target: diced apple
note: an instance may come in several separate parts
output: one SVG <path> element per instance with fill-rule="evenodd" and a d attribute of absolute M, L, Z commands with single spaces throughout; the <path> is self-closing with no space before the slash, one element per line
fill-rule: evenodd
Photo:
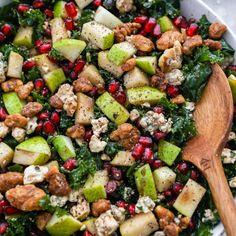
<path fill-rule="evenodd" d="M 4 105 L 8 113 L 8 114 L 12 115 L 11 114 L 21 113 L 21 111 L 25 103 L 25 102 L 21 100 L 18 96 L 16 92 L 11 92 L 7 93 L 3 93 L 2 97 L 3 99 Z"/>
<path fill-rule="evenodd" d="M 51 72 L 50 72 L 43 77 L 47 85 L 47 86 L 52 93 L 54 93 L 60 85 L 64 82 L 65 82 L 66 78 L 64 73 L 62 69 L 60 68 L 55 70 Z"/>
<path fill-rule="evenodd" d="M 228 79 L 231 89 L 233 97 L 233 100 L 235 104 L 236 102 L 236 77 L 235 76 L 231 74 L 228 78 Z"/>
<path fill-rule="evenodd" d="M 10 77 L 17 78 L 21 78 L 23 63 L 24 60 L 22 56 L 19 54 L 13 51 L 11 51 L 9 57 L 8 61 L 8 65 L 7 76 Z"/>
<path fill-rule="evenodd" d="M 33 27 L 20 27 L 17 32 L 15 37 L 13 41 L 14 44 L 18 46 L 24 46 L 28 48 L 32 48 L 33 46 L 33 38 L 32 40 L 33 34 Z"/>
<path fill-rule="evenodd" d="M 149 103 L 152 105 L 157 104 L 161 98 L 165 97 L 165 93 L 159 91 L 158 89 L 146 86 L 144 87 L 132 88 L 127 90 L 127 94 L 129 102 L 134 105 L 140 105 L 147 102 L 148 103 Z"/>
<path fill-rule="evenodd" d="M 182 214 L 191 218 L 197 207 L 204 195 L 206 191 L 207 190 L 196 182 L 191 179 L 189 179 L 179 196 L 177 198 L 173 206 L 176 210 L 177 210 Z"/>
<path fill-rule="evenodd" d="M 103 50 L 111 48 L 114 42 L 114 32 L 105 26 L 96 22 L 97 21 L 90 21 L 92 22 L 85 23 L 83 26 L 81 36 L 96 46 Z"/>
<path fill-rule="evenodd" d="M 157 58 L 154 56 L 147 56 L 143 57 L 137 57 L 136 60 L 136 65 L 140 68 L 145 72 L 150 75 L 154 75 L 156 73 L 157 63 Z"/>
<path fill-rule="evenodd" d="M 135 160 L 132 155 L 131 152 L 127 151 L 119 151 L 114 158 L 110 163 L 115 166 L 132 166 L 135 162 Z"/>
<path fill-rule="evenodd" d="M 144 213 L 138 214 L 125 221 L 125 222 L 120 225 L 120 232 L 122 236 L 149 236 L 159 228 L 158 223 L 153 213 L 151 212 L 147 213 Z"/>
<path fill-rule="evenodd" d="M 85 48 L 86 47 L 86 43 L 84 41 L 75 39 L 62 39 L 57 41 L 53 44 L 53 48 L 54 48 L 58 51 L 67 59 L 73 63 L 80 55 Z"/>
<path fill-rule="evenodd" d="M 1 142 L 0 145 L 0 168 L 3 169 L 12 161 L 14 155 L 14 151 L 6 144 L 3 142 Z"/>
<path fill-rule="evenodd" d="M 153 175 L 156 187 L 159 192 L 162 192 L 170 188 L 175 181 L 176 177 L 176 174 L 168 167 L 163 167 L 156 169 L 153 173 Z"/>
<path fill-rule="evenodd" d="M 124 75 L 124 85 L 126 88 L 127 89 L 139 87 L 148 86 L 149 84 L 149 80 L 146 74 L 139 69 L 140 68 L 135 67 L 134 69 L 128 72 Z"/>
<path fill-rule="evenodd" d="M 67 28 L 66 30 L 65 24 L 62 18 L 58 17 L 57 17 L 50 21 L 51 30 L 52 40 L 53 44 L 54 43 L 59 40 L 68 38 L 69 37 L 67 32 Z"/>
<path fill-rule="evenodd" d="M 112 29 L 121 24 L 122 24 L 122 21 L 114 15 L 109 11 L 103 7 L 101 6 L 99 6 L 95 14 L 94 19 L 97 22 L 106 26 L 111 29 Z"/>
<path fill-rule="evenodd" d="M 49 169 L 52 167 L 57 167 L 59 170 L 59 165 L 58 161 L 54 160 L 55 161 L 51 161 L 45 165 L 43 165 Z"/>
<path fill-rule="evenodd" d="M 93 0 L 75 0 L 75 1 L 80 9 L 82 9 L 89 5 L 89 4 L 93 2 Z"/>
<path fill-rule="evenodd" d="M 87 220 L 82 222 L 82 227 L 81 227 L 82 229 L 84 225 L 88 231 L 94 235 L 97 235 L 97 231 L 96 229 L 95 222 L 96 218 L 91 218 Z"/>
<path fill-rule="evenodd" d="M 107 57 L 108 51 L 102 51 L 98 53 L 98 63 L 101 68 L 105 70 L 106 70 L 112 74 L 116 77 L 121 77 L 124 72 L 121 67 L 122 66 L 118 66 L 113 63 L 109 61 Z"/>
<path fill-rule="evenodd" d="M 169 17 L 165 16 L 164 16 L 160 18 L 159 17 L 158 22 L 159 23 L 161 30 L 161 32 L 164 32 L 169 31 L 174 29 L 175 27 Z"/>
<path fill-rule="evenodd" d="M 100 199 L 105 199 L 106 197 L 106 193 L 105 186 L 109 180 L 108 173 L 106 170 L 99 170 L 101 171 L 97 171 L 94 176 L 89 176 L 85 184 L 83 189 L 83 193 L 85 197 L 88 202 L 93 202 Z"/>
<path fill-rule="evenodd" d="M 61 158 L 65 161 L 70 158 L 74 158 L 76 155 L 75 150 L 72 143 L 71 139 L 69 137 L 62 135 L 57 135 L 53 140 L 53 142 L 52 142 L 55 148 L 55 149 L 58 153 Z"/>
<path fill-rule="evenodd" d="M 119 103 L 107 92 L 105 92 L 96 100 L 96 104 L 109 119 L 114 122 L 118 125 L 125 123 L 129 118 L 129 112 Z"/>
<path fill-rule="evenodd" d="M 50 146 L 49 148 L 48 144 L 45 139 L 39 136 L 37 136 L 28 139 L 16 146 L 16 147 L 13 160 L 14 163 L 25 165 L 42 165 L 46 163 L 49 159 L 51 155 Z"/>
<path fill-rule="evenodd" d="M 66 2 L 64 1 L 58 1 L 54 6 L 54 17 L 60 17 L 65 18 L 67 17 L 67 13 L 65 9 L 65 6 Z"/>
<path fill-rule="evenodd" d="M 55 212 L 52 217 L 49 221 L 46 226 L 46 229 L 50 235 L 55 236 L 69 236 L 71 235 L 80 229 L 82 224 L 81 222 L 77 220 L 73 217 L 71 215 L 67 214 L 61 216 L 60 213 L 56 212 Z"/>

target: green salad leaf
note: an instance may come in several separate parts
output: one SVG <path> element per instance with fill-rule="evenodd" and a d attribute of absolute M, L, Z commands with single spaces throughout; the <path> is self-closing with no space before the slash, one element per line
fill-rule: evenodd
<path fill-rule="evenodd" d="M 200 19 L 198 23 L 199 27 L 199 33 L 202 37 L 203 39 L 207 39 L 209 35 L 208 30 L 209 32 L 209 27 L 211 24 L 207 18 L 206 15 L 203 15 Z"/>

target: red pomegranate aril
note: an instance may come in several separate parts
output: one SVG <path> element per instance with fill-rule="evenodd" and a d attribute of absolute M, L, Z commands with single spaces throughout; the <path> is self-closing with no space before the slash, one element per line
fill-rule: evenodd
<path fill-rule="evenodd" d="M 139 34 L 140 34 L 145 37 L 147 34 L 144 29 L 140 31 Z"/>
<path fill-rule="evenodd" d="M 91 91 L 89 91 L 88 95 L 89 93 L 89 96 L 93 97 L 97 96 L 98 92 L 98 88 L 94 86 L 93 87 Z"/>
<path fill-rule="evenodd" d="M 137 23 L 144 25 L 148 22 L 148 17 L 146 16 L 137 16 L 136 18 L 135 16 L 134 22 Z"/>
<path fill-rule="evenodd" d="M 77 9 L 76 5 L 72 2 L 67 3 L 65 5 L 65 9 L 69 17 L 70 17 L 74 18 L 77 14 Z"/>
<path fill-rule="evenodd" d="M 137 160 L 140 159 L 142 157 L 145 150 L 145 147 L 141 144 L 139 143 L 135 145 L 132 151 L 132 155 L 136 161 Z"/>
<path fill-rule="evenodd" d="M 147 23 L 145 24 L 144 29 L 146 33 L 150 33 L 153 32 L 154 29 L 156 25 L 156 19 L 151 17 L 152 18 L 149 18 Z"/>
<path fill-rule="evenodd" d="M 174 193 L 178 195 L 182 190 L 184 186 L 182 186 L 184 185 L 178 182 L 177 182 L 173 184 L 172 188 Z"/>
<path fill-rule="evenodd" d="M 6 23 L 2 26 L 1 30 L 3 34 L 7 36 L 11 34 L 12 30 L 12 26 L 9 24 Z"/>
<path fill-rule="evenodd" d="M 74 70 L 77 74 L 81 72 L 83 69 L 86 63 L 84 60 L 81 59 L 77 61 L 75 65 Z"/>
<path fill-rule="evenodd" d="M 111 82 L 108 87 L 108 89 L 109 93 L 114 94 L 119 90 L 120 86 L 119 82 L 115 81 L 111 81 Z"/>
<path fill-rule="evenodd" d="M 83 236 L 94 236 L 87 230 L 85 230 L 83 234 Z"/>
<path fill-rule="evenodd" d="M 96 7 L 98 7 L 102 5 L 102 0 L 93 0 L 93 5 Z"/>
<path fill-rule="evenodd" d="M 6 37 L 1 31 L 0 33 L 0 43 L 4 42 L 6 38 Z"/>
<path fill-rule="evenodd" d="M 189 166 L 188 163 L 184 162 L 180 162 L 179 164 L 178 162 L 177 168 L 179 172 L 183 174 L 187 174 L 189 170 Z"/>
<path fill-rule="evenodd" d="M 43 112 L 39 114 L 37 118 L 38 118 L 39 121 L 45 121 L 49 119 L 50 113 L 48 112 Z"/>
<path fill-rule="evenodd" d="M 152 167 L 153 169 L 157 169 L 163 166 L 163 162 L 160 160 L 154 160 L 152 163 Z"/>
<path fill-rule="evenodd" d="M 37 79 L 34 81 L 34 86 L 36 90 L 40 90 L 40 91 L 44 88 L 45 84 L 44 80 L 41 78 Z"/>
<path fill-rule="evenodd" d="M 153 152 L 151 148 L 145 148 L 144 155 L 143 156 L 143 160 L 146 164 L 147 163 L 151 164 L 153 161 L 154 160 L 154 156 Z"/>
<path fill-rule="evenodd" d="M 2 214 L 3 213 L 5 208 L 10 206 L 9 202 L 6 200 L 2 199 L 1 201 L 0 199 L 0 214 Z"/>
<path fill-rule="evenodd" d="M 43 0 L 34 0 L 32 4 L 33 8 L 38 9 L 42 8 L 43 6 L 44 8 L 44 4 Z"/>
<path fill-rule="evenodd" d="M 197 24 L 196 23 L 192 23 L 189 27 L 186 32 L 187 35 L 191 37 L 197 34 L 198 32 L 198 28 L 199 28 Z"/>
<path fill-rule="evenodd" d="M 70 73 L 70 77 L 72 80 L 76 80 L 78 76 L 78 75 L 75 71 L 71 71 Z"/>
<path fill-rule="evenodd" d="M 44 12 L 45 15 L 50 18 L 53 18 L 53 11 L 49 9 L 45 9 Z"/>
<path fill-rule="evenodd" d="M 43 44 L 42 40 L 38 39 L 35 41 L 35 45 L 37 49 L 38 48 Z"/>
<path fill-rule="evenodd" d="M 17 8 L 17 10 L 19 13 L 23 13 L 27 12 L 30 8 L 30 5 L 26 4 L 19 4 Z"/>
<path fill-rule="evenodd" d="M 193 232 L 196 230 L 196 223 L 192 220 L 194 219 L 191 219 L 189 224 L 188 227 L 192 233 Z"/>
<path fill-rule="evenodd" d="M 155 131 L 154 134 L 154 138 L 158 141 L 162 139 L 165 139 L 167 135 L 165 132 L 159 131 Z"/>
<path fill-rule="evenodd" d="M 38 49 L 39 53 L 44 54 L 44 53 L 48 53 L 51 49 L 52 47 L 51 43 L 44 43 L 40 45 Z"/>
<path fill-rule="evenodd" d="M 103 169 L 108 170 L 106 171 L 110 174 L 112 166 L 109 162 L 107 162 L 103 164 Z"/>
<path fill-rule="evenodd" d="M 172 199 L 167 202 L 167 203 L 169 206 L 173 206 L 176 200 L 177 199 Z"/>
<path fill-rule="evenodd" d="M 45 87 L 41 90 L 40 94 L 43 96 L 47 96 L 49 92 L 49 90 Z"/>
<path fill-rule="evenodd" d="M 163 193 L 166 198 L 169 198 L 173 196 L 173 193 L 171 189 L 169 189 L 163 192 Z"/>
<path fill-rule="evenodd" d="M 129 204 L 127 208 L 128 211 L 130 215 L 135 215 L 135 204 L 131 203 L 133 204 Z"/>
<path fill-rule="evenodd" d="M 35 130 L 35 131 L 37 134 L 41 133 L 43 126 L 43 121 L 40 121 L 37 126 Z"/>
<path fill-rule="evenodd" d="M 105 187 L 106 191 L 107 194 L 110 195 L 111 195 L 116 191 L 117 187 L 117 182 L 113 180 L 110 181 L 109 180 Z"/>
<path fill-rule="evenodd" d="M 111 178 L 118 181 L 122 180 L 122 171 L 119 169 L 115 167 L 112 167 L 110 172 Z"/>
<path fill-rule="evenodd" d="M 36 66 L 36 64 L 34 60 L 26 60 L 23 64 L 23 69 L 24 71 L 28 71 L 32 69 L 32 68 Z"/>
<path fill-rule="evenodd" d="M 157 106 L 153 108 L 153 110 L 154 112 L 159 114 L 164 113 L 164 108 L 161 106 Z"/>
<path fill-rule="evenodd" d="M 159 38 L 161 35 L 162 34 L 161 29 L 159 24 L 158 24 L 154 27 L 152 35 L 155 37 Z"/>
<path fill-rule="evenodd" d="M 178 17 L 174 18 L 173 22 L 175 26 L 179 27 L 177 28 L 182 28 L 187 29 L 188 27 L 188 23 L 185 17 L 181 16 L 176 16 Z"/>
<path fill-rule="evenodd" d="M 50 121 L 55 125 L 58 125 L 60 122 L 60 116 L 58 112 L 54 111 L 54 113 L 53 111 L 50 117 Z"/>
<path fill-rule="evenodd" d="M 93 133 L 92 129 L 86 129 L 85 131 L 84 140 L 87 142 L 89 142 L 93 134 Z"/>
<path fill-rule="evenodd" d="M 170 96 L 172 98 L 177 97 L 175 96 L 179 95 L 179 91 L 178 87 L 172 85 L 167 88 L 167 92 L 168 96 Z"/>
<path fill-rule="evenodd" d="M 72 31 L 74 28 L 75 27 L 73 19 L 71 17 L 67 17 L 65 20 L 65 25 L 67 30 Z"/>
<path fill-rule="evenodd" d="M 11 215 L 15 214 L 19 212 L 19 210 L 14 207 L 10 206 L 9 206 L 4 209 L 4 213 L 7 215 Z"/>
<path fill-rule="evenodd" d="M 61 65 L 62 70 L 63 68 L 64 73 L 69 74 L 70 72 L 70 70 L 68 64 L 63 64 L 65 65 Z"/>
<path fill-rule="evenodd" d="M 54 124 L 50 121 L 45 121 L 43 125 L 43 132 L 46 134 L 51 135 L 55 133 L 55 129 Z"/>
<path fill-rule="evenodd" d="M 4 121 L 6 119 L 7 115 L 6 109 L 2 107 L 0 107 L 0 121 Z"/>
<path fill-rule="evenodd" d="M 146 147 L 151 147 L 153 143 L 152 139 L 149 137 L 141 136 L 139 139 L 139 143 Z"/>
<path fill-rule="evenodd" d="M 77 167 L 77 163 L 76 159 L 70 158 L 72 159 L 69 159 L 65 162 L 63 166 L 64 168 L 65 169 L 69 171 L 70 171 L 76 168 Z"/>
<path fill-rule="evenodd" d="M 192 179 L 196 181 L 198 180 L 199 176 L 199 172 L 197 170 L 193 169 L 193 171 L 192 169 L 190 175 L 191 179 Z"/>
<path fill-rule="evenodd" d="M 121 208 L 126 209 L 128 205 L 128 203 L 124 202 L 126 201 L 121 200 L 116 203 L 117 207 Z"/>
<path fill-rule="evenodd" d="M 114 96 L 114 97 L 116 100 L 117 101 L 121 104 L 124 105 L 126 101 L 126 94 L 122 91 L 118 91 Z"/>
<path fill-rule="evenodd" d="M 227 67 L 227 70 L 234 71 L 236 71 L 236 65 L 231 65 Z"/>
<path fill-rule="evenodd" d="M 5 234 L 9 226 L 6 222 L 2 222 L 4 223 L 0 223 L 0 233 L 1 235 Z"/>

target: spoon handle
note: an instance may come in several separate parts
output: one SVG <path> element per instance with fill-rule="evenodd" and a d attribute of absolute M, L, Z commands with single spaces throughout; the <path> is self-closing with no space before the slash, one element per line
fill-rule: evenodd
<path fill-rule="evenodd" d="M 219 155 L 217 155 L 210 160 L 212 160 L 212 164 L 208 170 L 207 168 L 204 172 L 203 170 L 205 176 L 207 180 L 213 196 L 214 201 L 222 222 L 225 228 L 225 230 L 227 234 L 227 236 L 235 236 L 236 234 L 236 205 L 228 184 L 227 180 L 225 176 L 224 171 Z"/>

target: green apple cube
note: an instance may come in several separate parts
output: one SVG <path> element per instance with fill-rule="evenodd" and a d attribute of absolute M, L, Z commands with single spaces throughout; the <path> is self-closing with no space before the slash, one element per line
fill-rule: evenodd
<path fill-rule="evenodd" d="M 4 105 L 8 113 L 8 114 L 13 115 L 11 114 L 21 113 L 21 111 L 25 103 L 25 102 L 21 100 L 18 96 L 16 92 L 11 92 L 7 93 L 3 93 L 2 97 L 3 99 Z"/>
<path fill-rule="evenodd" d="M 52 143 L 59 155 L 63 160 L 64 161 L 68 160 L 67 159 L 76 157 L 75 148 L 74 150 L 73 144 L 70 138 L 66 136 L 62 135 L 59 135 L 54 138 Z"/>
<path fill-rule="evenodd" d="M 52 93 L 54 93 L 61 84 L 66 81 L 66 78 L 64 73 L 62 69 L 60 68 L 58 69 L 57 69 L 53 71 L 48 73 L 49 74 L 44 75 L 44 79 L 46 83 L 47 86 Z"/>
<path fill-rule="evenodd" d="M 89 4 L 93 2 L 93 0 L 75 0 L 75 1 L 77 4 L 80 10 L 81 9 L 82 9 L 89 5 Z"/>
<path fill-rule="evenodd" d="M 149 80 L 146 74 L 137 67 L 134 68 L 134 69 L 128 72 L 124 75 L 124 85 L 126 88 L 127 89 L 139 87 L 148 86 L 149 84 Z"/>
<path fill-rule="evenodd" d="M 84 41 L 75 39 L 64 39 L 56 41 L 53 45 L 53 49 L 54 48 L 58 51 L 67 59 L 71 62 L 73 63 L 80 55 L 85 48 L 86 47 L 86 43 Z"/>
<path fill-rule="evenodd" d="M 136 60 L 136 65 L 145 72 L 150 75 L 154 75 L 156 73 L 157 63 L 157 58 L 154 56 L 146 56 L 144 57 L 137 57 Z"/>
<path fill-rule="evenodd" d="M 99 67 L 100 67 L 105 70 L 109 72 L 114 76 L 118 78 L 122 76 L 124 72 L 121 66 L 118 66 L 113 63 L 110 61 L 109 61 L 107 56 L 108 52 L 109 51 L 102 51 L 98 53 L 98 63 Z"/>
<path fill-rule="evenodd" d="M 125 123 L 129 118 L 129 113 L 126 109 L 125 107 L 124 107 L 119 103 L 107 92 L 105 92 L 96 100 L 96 104 L 109 119 L 114 122 L 118 125 Z"/>
<path fill-rule="evenodd" d="M 229 84 L 230 85 L 233 97 L 233 100 L 235 104 L 236 102 L 236 77 L 235 76 L 231 74 L 228 78 Z"/>
<path fill-rule="evenodd" d="M 65 9 L 65 6 L 66 2 L 64 1 L 58 1 L 54 6 L 54 17 L 60 17 L 65 18 L 67 17 L 67 13 Z"/>
<path fill-rule="evenodd" d="M 110 163 L 114 166 L 132 166 L 135 162 L 135 160 L 132 155 L 131 152 L 127 151 L 119 151 L 114 158 Z"/>
<path fill-rule="evenodd" d="M 164 140 L 160 140 L 158 144 L 158 148 L 159 158 L 163 161 L 170 166 L 172 165 L 177 157 L 181 151 L 181 148 L 180 148 L 175 145 Z"/>
<path fill-rule="evenodd" d="M 3 142 L 1 142 L 0 145 L 0 168 L 3 169 L 12 161 L 14 155 L 14 151 L 6 144 Z"/>
<path fill-rule="evenodd" d="M 20 80 L 22 73 L 23 61 L 24 61 L 23 57 L 19 54 L 13 51 L 11 51 L 8 60 L 8 66 L 7 75 L 8 77 L 19 78 Z"/>
<path fill-rule="evenodd" d="M 172 22 L 169 17 L 165 16 L 164 16 L 160 18 L 159 17 L 158 22 L 159 23 L 161 30 L 161 32 L 164 32 L 172 30 L 175 28 Z"/>
<path fill-rule="evenodd" d="M 120 225 L 120 232 L 122 236 L 148 236 L 152 234 L 154 232 L 158 230 L 159 226 L 157 220 L 155 216 L 152 212 L 147 212 L 149 213 L 145 213 L 137 214 L 134 216 L 130 218 Z"/>
<path fill-rule="evenodd" d="M 120 65 L 121 65 L 124 63 L 135 54 L 137 50 L 136 49 L 133 44 L 132 44 L 128 42 L 120 42 L 122 43 L 114 44 L 112 47 L 109 51 L 107 56 L 110 61 L 119 66 Z"/>
<path fill-rule="evenodd" d="M 28 48 L 32 48 L 33 46 L 33 27 L 20 27 L 17 32 L 15 37 L 13 41 L 14 44 L 18 46 L 24 46 Z"/>
<path fill-rule="evenodd" d="M 68 34 L 64 21 L 61 17 L 56 17 L 50 21 L 51 31 L 52 38 L 52 42 L 54 43 L 59 40 L 69 38 Z"/>
<path fill-rule="evenodd" d="M 134 105 L 141 105 L 144 103 L 149 103 L 152 105 L 157 104 L 160 100 L 162 98 L 166 96 L 165 93 L 159 91 L 158 89 L 146 86 L 145 87 L 131 88 L 127 90 L 127 94 L 129 102 Z"/>
<path fill-rule="evenodd" d="M 157 190 L 160 192 L 162 192 L 170 188 L 175 181 L 176 179 L 176 174 L 168 167 L 163 167 L 156 169 L 153 173 L 153 175 Z"/>
<path fill-rule="evenodd" d="M 112 29 L 121 24 L 122 24 L 122 21 L 114 15 L 109 11 L 103 7 L 101 6 L 100 5 L 95 13 L 94 18 L 94 20 L 97 22 L 104 25 L 109 28 Z"/>
<path fill-rule="evenodd" d="M 60 213 L 56 212 L 55 212 L 52 217 L 49 221 L 46 226 L 46 229 L 50 235 L 55 236 L 69 236 L 76 232 L 77 231 L 81 229 L 82 223 L 71 216 L 72 215 L 66 214 L 61 216 Z"/>
<path fill-rule="evenodd" d="M 95 222 L 96 218 L 91 218 L 87 220 L 82 222 L 82 227 L 80 228 L 86 227 L 87 230 L 94 235 L 96 235 L 97 231 L 96 229 Z"/>
<path fill-rule="evenodd" d="M 191 218 L 197 207 L 204 195 L 206 191 L 207 190 L 196 182 L 191 179 L 189 179 L 179 196 L 177 198 L 173 206 L 176 210 L 177 210 L 182 214 Z"/>
<path fill-rule="evenodd" d="M 46 163 L 49 159 L 51 155 L 50 147 L 45 139 L 39 136 L 37 136 L 28 139 L 16 146 L 14 155 L 13 162 L 17 164 L 28 165 L 42 165 Z"/>
<path fill-rule="evenodd" d="M 141 196 L 149 196 L 151 199 L 156 200 L 157 198 L 157 193 L 154 180 L 151 169 L 149 164 L 146 164 L 138 169 L 135 173 L 134 175 L 137 188 L 138 191 Z"/>
<path fill-rule="evenodd" d="M 54 160 L 55 161 L 51 161 L 45 165 L 43 165 L 49 169 L 52 167 L 57 167 L 57 169 L 59 169 L 59 165 L 58 161 Z"/>
<path fill-rule="evenodd" d="M 99 48 L 103 50 L 111 48 L 114 42 L 114 32 L 105 26 L 96 22 L 97 21 L 90 21 L 92 22 L 85 23 L 83 26 L 81 36 Z"/>
<path fill-rule="evenodd" d="M 89 176 L 83 188 L 83 193 L 85 197 L 88 202 L 93 202 L 100 199 L 104 199 L 107 197 L 105 187 L 108 181 L 109 181 L 108 172 L 105 170 L 100 170 L 95 173 L 94 176 Z"/>

